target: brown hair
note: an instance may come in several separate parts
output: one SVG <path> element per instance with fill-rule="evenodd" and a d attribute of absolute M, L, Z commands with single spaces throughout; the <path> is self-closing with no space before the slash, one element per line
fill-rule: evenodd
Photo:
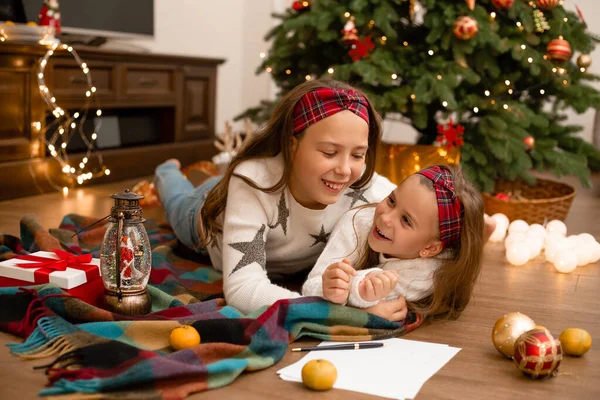
<path fill-rule="evenodd" d="M 291 147 L 294 127 L 293 123 L 295 105 L 305 94 L 320 88 L 326 88 L 359 91 L 346 83 L 325 79 L 307 81 L 294 88 L 280 100 L 267 123 L 256 132 L 242 147 L 230 164 L 222 179 L 209 193 L 201 209 L 201 222 L 203 228 L 200 233 L 203 244 L 207 247 L 222 231 L 222 227 L 216 218 L 224 212 L 227 199 L 229 183 L 232 175 L 242 179 L 253 188 L 268 193 L 276 192 L 288 184 L 289 178 L 291 173 L 292 151 Z M 283 157 L 284 169 L 281 179 L 272 187 L 262 188 L 248 178 L 233 173 L 234 169 L 241 163 L 251 159 L 274 157 L 281 153 Z M 375 166 L 377 145 L 381 137 L 381 120 L 367 96 L 369 120 L 368 147 L 365 157 L 365 170 L 361 177 L 351 186 L 354 188 L 361 188 L 369 182 L 373 175 Z M 295 135 L 298 139 L 302 139 L 303 131 Z"/>
<path fill-rule="evenodd" d="M 464 212 L 459 240 L 448 248 L 451 258 L 443 259 L 441 264 L 434 274 L 433 279 L 433 291 L 428 297 L 412 302 L 407 302 L 408 307 L 427 317 L 438 317 L 457 318 L 470 301 L 473 290 L 481 269 L 484 241 L 483 237 L 484 221 L 484 211 L 483 200 L 478 190 L 464 176 L 459 167 L 440 165 L 439 167 L 448 169 L 452 173 L 455 192 L 464 208 Z M 379 254 L 371 249 L 367 242 L 359 253 L 356 269 L 366 269 L 378 264 Z M 433 182 L 422 175 L 420 182 L 434 191 Z"/>

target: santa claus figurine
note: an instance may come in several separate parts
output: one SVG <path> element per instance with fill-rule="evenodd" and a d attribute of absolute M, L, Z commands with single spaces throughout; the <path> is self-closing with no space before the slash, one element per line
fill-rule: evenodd
<path fill-rule="evenodd" d="M 54 27 L 57 34 L 61 32 L 61 24 L 60 20 L 61 16 L 59 9 L 59 0 L 44 0 L 43 5 L 40 12 L 38 16 L 40 26 L 50 26 Z"/>
<path fill-rule="evenodd" d="M 342 32 L 343 36 L 342 40 L 347 43 L 352 42 L 358 40 L 357 32 L 358 34 L 358 32 L 355 26 L 354 19 L 355 18 L 351 16 L 347 21 Z"/>

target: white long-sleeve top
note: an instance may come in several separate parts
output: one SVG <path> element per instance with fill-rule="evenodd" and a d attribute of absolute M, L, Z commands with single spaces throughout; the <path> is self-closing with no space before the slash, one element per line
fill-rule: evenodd
<path fill-rule="evenodd" d="M 355 206 L 383 200 L 396 186 L 382 176 L 375 175 L 369 184 L 358 190 L 350 188 L 344 191 L 337 203 L 328 206 L 322 210 L 314 210 L 303 207 L 294 198 L 287 187 L 275 193 L 265 193 L 252 187 L 239 177 L 232 176 L 229 185 L 226 207 L 223 217 L 223 233 L 215 245 L 207 249 L 214 267 L 222 271 L 224 292 L 227 303 L 245 314 L 281 299 L 296 298 L 302 295 L 271 283 L 270 277 L 289 275 L 312 267 L 324 248 L 335 224 L 346 211 Z M 235 168 L 234 173 L 249 178 L 260 187 L 269 188 L 281 179 L 283 172 L 283 156 L 245 161 Z"/>
<path fill-rule="evenodd" d="M 323 296 L 322 277 L 327 268 L 332 264 L 348 257 L 353 267 L 358 260 L 360 254 L 364 249 L 373 226 L 374 206 L 349 210 L 339 221 L 332 233 L 327 245 L 309 275 L 302 289 L 302 294 L 306 296 Z M 369 302 L 364 300 L 360 297 L 358 289 L 360 282 L 370 273 L 375 271 L 392 270 L 399 272 L 398 282 L 394 289 L 387 299 L 394 299 L 401 295 L 410 301 L 419 300 L 427 296 L 432 292 L 433 284 L 433 274 L 442 262 L 450 254 L 444 251 L 437 256 L 432 258 L 401 259 L 395 258 L 389 258 L 379 253 L 379 263 L 371 268 L 357 271 L 350 283 L 350 294 L 346 304 L 354 307 L 365 308 L 375 305 L 379 301 Z"/>

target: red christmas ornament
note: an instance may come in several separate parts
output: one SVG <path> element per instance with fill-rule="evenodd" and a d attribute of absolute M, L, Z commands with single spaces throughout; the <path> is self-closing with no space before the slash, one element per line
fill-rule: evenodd
<path fill-rule="evenodd" d="M 559 4 L 559 0 L 536 0 L 538 7 L 544 10 L 550 10 L 554 8 Z"/>
<path fill-rule="evenodd" d="M 310 7 L 310 2 L 308 1 L 294 1 L 292 6 L 294 10 L 299 11 L 305 10 L 306 9 Z"/>
<path fill-rule="evenodd" d="M 513 5 L 514 1 L 515 0 L 492 0 L 493 5 L 500 9 L 508 9 Z"/>
<path fill-rule="evenodd" d="M 533 136 L 528 136 L 524 139 L 524 143 L 527 147 L 527 151 L 532 150 L 535 146 L 535 138 L 534 140 Z"/>
<path fill-rule="evenodd" d="M 556 373 L 563 357 L 561 343 L 559 339 L 554 339 L 548 330 L 535 328 L 522 334 L 515 343 L 515 349 L 513 359 L 519 369 L 524 373 L 534 378 L 550 376 Z"/>
<path fill-rule="evenodd" d="M 473 38 L 478 32 L 478 25 L 477 21 L 473 18 L 469 16 L 462 16 L 457 18 L 454 24 L 453 28 L 453 32 L 456 37 L 462 40 L 469 40 Z"/>
<path fill-rule="evenodd" d="M 447 149 L 451 149 L 453 147 L 458 147 L 464 144 L 463 136 L 464 132 L 464 126 L 454 124 L 451 118 L 448 123 L 445 125 L 438 124 L 437 126 L 438 136 L 436 140 L 438 142 L 444 144 Z"/>
<path fill-rule="evenodd" d="M 357 61 L 368 56 L 374 47 L 374 44 L 370 36 L 365 38 L 357 40 L 351 42 L 352 44 L 352 49 L 348 53 L 351 57 L 353 61 Z"/>
<path fill-rule="evenodd" d="M 561 35 L 558 39 L 554 39 L 549 42 L 547 46 L 547 55 L 550 60 L 557 61 L 566 61 L 570 59 L 572 54 L 571 46 L 568 41 L 564 40 Z"/>
<path fill-rule="evenodd" d="M 44 0 L 43 5 L 38 16 L 39 20 L 37 25 L 44 26 L 53 26 L 55 29 L 55 33 L 57 34 L 61 32 L 61 15 L 59 9 L 59 0 Z"/>

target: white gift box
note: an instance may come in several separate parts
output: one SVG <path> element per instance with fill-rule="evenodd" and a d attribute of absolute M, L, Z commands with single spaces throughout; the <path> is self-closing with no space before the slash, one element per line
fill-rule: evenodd
<path fill-rule="evenodd" d="M 26 268 L 20 267 L 16 264 L 36 263 L 36 261 L 32 261 L 15 258 L 0 262 L 0 282 L 2 277 L 30 282 L 33 284 L 40 284 L 50 282 L 64 289 L 71 289 L 88 282 L 88 276 L 90 276 L 90 281 L 100 277 L 100 259 L 93 258 L 89 263 L 82 263 L 83 267 L 91 265 L 96 267 L 96 269 L 90 268 L 86 271 L 68 267 L 63 271 L 54 271 L 50 273 L 48 281 L 43 281 L 36 280 L 35 273 L 39 268 Z M 60 259 L 54 252 L 41 251 L 29 254 L 31 255 L 51 259 Z"/>

